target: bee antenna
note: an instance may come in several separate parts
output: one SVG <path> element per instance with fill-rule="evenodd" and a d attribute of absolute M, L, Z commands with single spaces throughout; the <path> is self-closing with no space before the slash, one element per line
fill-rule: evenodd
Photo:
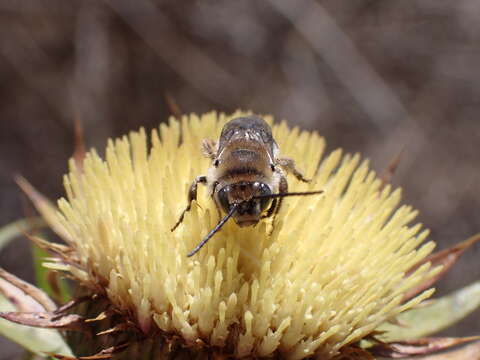
<path fill-rule="evenodd" d="M 205 237 L 191 252 L 187 254 L 187 257 L 190 257 L 196 254 L 209 240 L 216 232 L 218 232 L 227 221 L 234 213 L 237 209 L 238 208 L 238 204 L 236 203 L 232 205 L 232 206 L 228 213 L 222 218 L 219 222 Z"/>
<path fill-rule="evenodd" d="M 304 196 L 311 195 L 320 194 L 324 192 L 323 190 L 317 190 L 317 191 L 297 192 L 277 193 L 273 194 L 269 194 L 259 195 L 252 197 L 252 199 L 281 198 L 291 196 Z"/>

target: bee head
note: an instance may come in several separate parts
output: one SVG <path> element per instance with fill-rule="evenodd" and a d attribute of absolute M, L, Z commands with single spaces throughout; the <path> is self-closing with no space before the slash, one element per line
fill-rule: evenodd
<path fill-rule="evenodd" d="M 228 220 L 233 217 L 238 226 L 244 226 L 255 225 L 260 219 L 262 213 L 268 208 L 274 199 L 290 196 L 303 196 L 323 193 L 323 190 L 299 192 L 272 193 L 271 189 L 267 184 L 260 182 L 251 182 L 245 181 L 232 184 L 226 185 L 216 192 L 215 200 L 226 214 L 218 223 L 204 238 L 187 256 L 190 257 L 197 253 L 208 241 L 213 235 L 219 231 Z"/>
<path fill-rule="evenodd" d="M 244 181 L 228 185 L 227 185 L 220 189 L 217 194 L 218 203 L 224 212 L 227 214 L 235 203 L 236 209 L 232 216 L 237 224 L 240 226 L 246 226 L 255 225 L 260 219 L 262 213 L 270 206 L 272 199 L 266 196 L 273 194 L 271 189 L 267 184 L 256 181 L 253 182 Z"/>

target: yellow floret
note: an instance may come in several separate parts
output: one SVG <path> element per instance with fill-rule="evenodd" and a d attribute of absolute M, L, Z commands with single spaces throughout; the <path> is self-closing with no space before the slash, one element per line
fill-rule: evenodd
<path fill-rule="evenodd" d="M 209 113 L 202 116 L 185 116 L 180 123 L 173 119 L 148 136 L 143 129 L 120 139 L 109 141 L 104 161 L 94 150 L 87 154 L 82 173 L 70 162 L 70 174 L 65 177 L 66 198 L 59 201 L 63 224 L 74 244 L 81 263 L 93 273 L 105 279 L 108 297 L 119 308 L 132 311 L 145 333 L 155 326 L 166 332 L 179 334 L 189 345 L 200 339 L 213 346 L 222 347 L 234 327 L 241 334 L 236 337 L 235 354 L 240 357 L 246 355 L 267 356 L 277 351 L 292 359 L 301 359 L 315 353 L 329 359 L 343 346 L 359 340 L 371 332 L 380 324 L 431 295 L 431 290 L 402 305 L 403 294 L 432 274 L 428 263 L 406 278 L 404 273 L 431 252 L 434 246 L 432 242 L 422 244 L 429 232 L 410 224 L 417 213 L 408 206 L 400 206 L 401 190 L 392 191 L 389 185 L 381 190 L 381 182 L 358 155 L 343 155 L 339 149 L 322 158 L 326 143 L 318 134 L 289 128 L 285 123 L 273 123 L 273 134 L 283 154 L 292 158 L 313 182 L 307 184 L 298 182 L 293 176 L 288 178 L 290 191 L 325 190 L 322 195 L 286 198 L 274 224 L 268 218 L 255 227 L 240 228 L 231 220 L 192 259 L 186 256 L 220 219 L 215 205 L 206 190 L 200 187 L 198 201 L 175 232 L 169 231 L 187 203 L 188 187 L 195 176 L 206 173 L 211 161 L 203 157 L 200 150 L 202 138 L 217 139 L 224 123 L 240 113 L 228 116 Z"/>

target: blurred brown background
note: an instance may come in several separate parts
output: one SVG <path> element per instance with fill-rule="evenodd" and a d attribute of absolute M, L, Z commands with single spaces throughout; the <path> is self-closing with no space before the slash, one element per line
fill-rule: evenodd
<path fill-rule="evenodd" d="M 381 171 L 402 148 L 404 156 L 393 183 L 404 187 L 404 199 L 422 212 L 418 219 L 432 229 L 432 236 L 442 249 L 480 231 L 479 143 L 480 139 L 480 2 L 476 0 L 368 0 L 174 1 L 114 0 L 108 1 L 44 0 L 0 1 L 0 226 L 22 217 L 25 203 L 12 179 L 13 174 L 21 173 L 52 200 L 62 195 L 61 178 L 73 149 L 73 118 L 83 120 L 88 145 L 102 148 L 107 138 L 119 136 L 140 126 L 154 128 L 171 114 L 165 98 L 169 95 L 184 112 L 204 112 L 213 109 L 230 112 L 238 108 L 271 114 L 307 129 L 315 129 L 326 137 L 330 150 L 340 146 L 351 152 L 361 152 L 372 160 L 372 167 Z M 478 246 L 470 251 L 440 285 L 438 293 L 444 294 L 480 278 L 479 251 Z M 26 279 L 32 280 L 28 243 L 19 238 L 0 254 L 0 265 Z M 479 312 L 444 334 L 467 335 L 480 333 Z M 20 351 L 1 338 L 0 359 L 14 359 Z"/>

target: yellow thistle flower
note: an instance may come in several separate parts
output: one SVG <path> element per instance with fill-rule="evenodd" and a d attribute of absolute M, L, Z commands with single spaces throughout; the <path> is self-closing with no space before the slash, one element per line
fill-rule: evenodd
<path fill-rule="evenodd" d="M 275 222 L 264 220 L 255 227 L 240 228 L 230 220 L 194 258 L 186 256 L 218 221 L 218 214 L 213 201 L 205 189 L 200 188 L 198 199 L 176 232 L 169 231 L 187 202 L 187 190 L 192 178 L 207 171 L 210 161 L 201 155 L 201 139 L 218 137 L 223 124 L 240 113 L 229 116 L 210 113 L 202 116 L 184 116 L 180 123 L 173 119 L 148 136 L 143 129 L 108 143 L 104 160 L 93 150 L 87 153 L 81 170 L 71 160 L 70 171 L 64 180 L 67 197 L 58 202 L 61 226 L 56 225 L 72 249 L 76 261 L 48 264 L 51 268 L 69 272 L 88 288 L 102 290 L 116 309 L 125 314 L 139 327 L 144 335 L 159 334 L 168 339 L 180 339 L 182 346 L 204 348 L 211 353 L 232 355 L 237 358 L 279 356 L 289 359 L 301 359 L 313 356 L 329 360 L 346 347 L 368 336 L 382 323 L 413 307 L 432 294 L 433 290 L 428 290 L 405 303 L 403 296 L 435 273 L 428 262 L 407 275 L 409 270 L 424 259 L 434 248 L 434 242 L 423 243 L 429 232 L 411 224 L 417 213 L 408 206 L 400 206 L 401 192 L 383 184 L 360 156 L 343 155 L 339 149 L 324 157 L 325 141 L 318 134 L 289 128 L 286 123 L 275 123 L 267 117 L 282 153 L 294 159 L 312 181 L 308 185 L 289 177 L 290 191 L 325 190 L 322 195 L 298 198 L 286 198 Z"/>

